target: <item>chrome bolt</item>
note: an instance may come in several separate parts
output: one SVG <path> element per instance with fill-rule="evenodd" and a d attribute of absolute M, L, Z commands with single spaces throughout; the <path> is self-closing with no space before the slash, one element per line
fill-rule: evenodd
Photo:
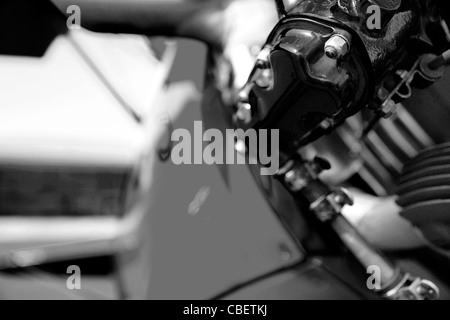
<path fill-rule="evenodd" d="M 236 115 L 237 119 L 245 123 L 246 124 L 250 123 L 252 121 L 251 106 L 249 103 L 242 102 L 238 102 L 238 107 Z"/>
<path fill-rule="evenodd" d="M 258 75 L 255 80 L 255 83 L 261 88 L 267 88 L 271 86 L 273 82 L 273 74 L 271 69 L 259 69 Z"/>
<path fill-rule="evenodd" d="M 397 105 L 393 100 L 389 99 L 390 100 L 386 100 L 381 107 L 381 111 L 383 115 L 383 118 L 387 119 L 389 118 L 395 113 Z"/>
<path fill-rule="evenodd" d="M 284 178 L 285 182 L 290 190 L 294 192 L 296 192 L 302 189 L 308 184 L 308 180 L 303 177 L 302 174 L 295 169 L 292 169 L 286 173 Z"/>
<path fill-rule="evenodd" d="M 324 119 L 319 125 L 321 129 L 326 130 L 330 129 L 333 125 L 333 120 L 331 119 Z"/>
<path fill-rule="evenodd" d="M 350 42 L 344 35 L 338 34 L 334 34 L 336 35 L 331 36 L 329 40 L 325 43 L 325 45 L 324 49 L 327 56 L 331 59 L 338 59 L 346 55 L 350 50 Z"/>

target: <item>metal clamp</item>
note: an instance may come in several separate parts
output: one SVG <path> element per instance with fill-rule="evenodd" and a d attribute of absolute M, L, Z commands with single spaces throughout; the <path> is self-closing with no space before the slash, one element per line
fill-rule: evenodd
<path fill-rule="evenodd" d="M 435 300 L 439 298 L 439 288 L 435 284 L 428 280 L 426 280 L 416 277 L 414 277 L 409 274 L 405 274 L 401 280 L 396 286 L 385 293 L 384 297 L 391 300 Z"/>
<path fill-rule="evenodd" d="M 289 191 L 295 196 L 301 195 L 303 199 L 309 203 L 310 209 L 321 222 L 330 224 L 343 243 L 361 264 L 366 269 L 371 266 L 376 265 L 380 267 L 382 275 L 381 285 L 383 289 L 379 292 L 383 298 L 395 300 L 432 300 L 439 298 L 439 289 L 435 284 L 427 280 L 410 276 L 397 268 L 386 258 L 371 246 L 341 214 L 342 208 L 346 205 L 353 205 L 352 198 L 346 189 L 332 189 L 319 179 L 320 172 L 330 168 L 329 164 L 325 159 L 317 158 L 312 161 L 305 161 L 300 158 L 289 160 L 279 171 L 277 176 Z"/>
<path fill-rule="evenodd" d="M 412 93 L 411 85 L 412 83 L 417 84 L 421 83 L 421 86 L 425 86 L 430 85 L 442 77 L 444 73 L 445 68 L 441 65 L 434 69 L 433 68 L 433 62 L 437 61 L 438 56 L 430 54 L 423 55 L 415 62 L 410 70 L 397 70 L 395 75 L 399 80 L 393 88 L 386 88 L 384 83 L 378 91 L 378 98 L 379 103 L 371 107 L 379 115 L 384 118 L 390 118 L 395 112 L 397 103 L 403 100 L 410 98 Z"/>

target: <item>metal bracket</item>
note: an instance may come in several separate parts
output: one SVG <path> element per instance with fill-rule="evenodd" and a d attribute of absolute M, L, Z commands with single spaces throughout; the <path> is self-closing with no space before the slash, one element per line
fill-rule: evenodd
<path fill-rule="evenodd" d="M 296 159 L 290 159 L 277 173 L 278 178 L 289 191 L 295 196 L 301 195 L 303 199 L 309 203 L 310 209 L 322 223 L 329 223 L 344 244 L 361 264 L 366 269 L 374 265 L 378 266 L 381 270 L 382 277 L 381 286 L 382 290 L 377 291 L 383 298 L 393 300 L 432 300 L 439 298 L 439 289 L 435 284 L 429 281 L 413 277 L 403 272 L 392 264 L 383 255 L 373 248 L 341 214 L 344 205 L 352 205 L 353 201 L 348 191 L 342 188 L 332 189 L 319 179 L 319 173 L 330 168 L 329 162 L 322 158 L 316 158 L 312 161 L 305 161 L 299 157 Z"/>
<path fill-rule="evenodd" d="M 437 300 L 439 297 L 439 288 L 435 284 L 430 281 L 421 279 L 422 278 L 413 277 L 409 274 L 405 274 L 401 280 L 396 286 L 385 293 L 384 297 L 391 300 Z"/>

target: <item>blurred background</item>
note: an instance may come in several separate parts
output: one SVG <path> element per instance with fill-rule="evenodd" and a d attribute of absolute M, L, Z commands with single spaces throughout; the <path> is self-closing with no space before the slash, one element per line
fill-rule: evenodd
<path fill-rule="evenodd" d="M 227 126 L 222 109 L 213 106 L 222 98 L 205 83 L 208 56 L 206 46 L 198 41 L 112 34 L 97 34 L 82 29 L 68 31 L 60 15 L 42 5 L 29 4 L 22 1 L 6 1 L 1 11 L 0 50 L 0 299 L 207 299 L 252 278 L 300 261 L 302 256 L 266 202 L 245 166 L 174 166 L 170 160 L 170 131 L 177 127 L 192 130 L 193 122 L 208 116 L 208 126 L 223 128 Z M 68 290 L 66 282 L 70 275 L 66 269 L 72 265 L 80 266 L 82 290 Z M 19 20 L 12 12 L 19 7 L 26 8 Z"/>

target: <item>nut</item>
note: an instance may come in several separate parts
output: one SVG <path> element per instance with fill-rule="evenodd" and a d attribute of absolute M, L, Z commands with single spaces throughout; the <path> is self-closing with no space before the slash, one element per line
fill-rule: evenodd
<path fill-rule="evenodd" d="M 241 121 L 245 124 L 247 124 L 251 122 L 252 120 L 252 111 L 250 103 L 240 102 L 238 104 L 238 108 L 236 114 L 237 119 Z"/>
<path fill-rule="evenodd" d="M 348 39 L 343 35 L 339 34 L 334 34 L 336 35 L 331 36 L 329 40 L 325 43 L 325 47 L 324 49 L 327 56 L 332 59 L 338 59 L 346 55 L 350 50 L 350 43 Z"/>

